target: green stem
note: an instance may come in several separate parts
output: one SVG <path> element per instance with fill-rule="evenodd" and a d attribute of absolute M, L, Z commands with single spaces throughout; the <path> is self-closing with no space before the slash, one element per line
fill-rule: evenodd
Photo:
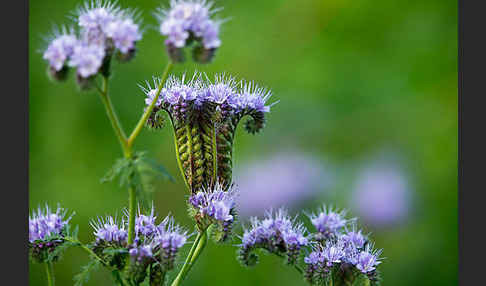
<path fill-rule="evenodd" d="M 195 241 L 194 242 L 190 252 L 186 259 L 186 260 L 182 268 L 179 273 L 175 279 L 172 283 L 171 286 L 176 286 L 180 285 L 180 284 L 186 276 L 189 271 L 195 263 L 202 252 L 206 244 L 207 240 L 207 231 L 205 230 L 203 231 L 198 233 L 198 235 Z"/>
<path fill-rule="evenodd" d="M 70 237 L 65 237 L 64 239 L 67 241 L 75 243 L 88 253 L 101 262 L 104 266 L 109 267 L 107 263 L 92 250 L 88 247 L 78 240 L 74 239 Z"/>
<path fill-rule="evenodd" d="M 54 274 L 53 266 L 52 262 L 46 262 L 45 265 L 47 277 L 47 280 L 48 286 L 53 286 L 55 285 L 55 281 Z"/>
<path fill-rule="evenodd" d="M 119 140 L 122 149 L 126 157 L 131 157 L 131 150 L 128 145 L 125 133 L 115 112 L 110 98 L 108 94 L 108 78 L 103 76 L 102 87 L 100 93 L 101 99 L 105 107 L 106 112 L 109 119 L 116 135 Z"/>
<path fill-rule="evenodd" d="M 138 136 L 151 113 L 157 101 L 160 96 L 161 90 L 167 78 L 169 73 L 173 66 L 172 62 L 170 61 L 169 61 L 166 66 L 161 78 L 159 85 L 157 89 L 156 96 L 142 116 L 134 129 L 129 137 L 127 141 L 128 146 L 131 147 L 136 137 Z"/>

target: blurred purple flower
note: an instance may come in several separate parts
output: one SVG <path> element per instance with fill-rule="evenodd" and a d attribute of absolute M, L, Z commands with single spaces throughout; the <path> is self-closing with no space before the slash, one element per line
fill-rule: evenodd
<path fill-rule="evenodd" d="M 378 227 L 383 227 L 397 224 L 405 220 L 408 215 L 410 210 L 411 196 L 409 185 L 406 175 L 395 165 L 381 163 L 379 164 L 370 166 L 362 171 L 357 182 L 353 192 L 351 205 L 358 215 L 365 223 Z"/>
<path fill-rule="evenodd" d="M 297 153 L 282 153 L 274 154 L 272 157 L 258 161 L 253 161 L 241 169 L 237 169 L 234 180 L 240 191 L 239 199 L 238 203 L 239 213 L 242 217 L 248 217 L 256 215 L 261 215 L 265 209 L 283 206 L 291 207 L 317 196 L 323 189 L 329 186 L 330 180 L 330 176 L 324 170 L 323 166 L 315 159 L 303 154 Z"/>

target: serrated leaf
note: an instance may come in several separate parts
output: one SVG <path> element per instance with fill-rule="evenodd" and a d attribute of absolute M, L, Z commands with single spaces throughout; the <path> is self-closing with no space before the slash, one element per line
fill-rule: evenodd
<path fill-rule="evenodd" d="M 64 241 L 63 243 L 55 247 L 51 253 L 50 251 L 47 257 L 47 261 L 54 261 L 58 260 L 61 256 L 68 248 L 72 246 L 76 246 L 78 244 L 68 241 Z"/>
<path fill-rule="evenodd" d="M 98 269 L 101 264 L 98 260 L 90 260 L 90 262 L 86 265 L 82 267 L 81 272 L 74 276 L 73 280 L 75 281 L 74 285 L 77 286 L 81 286 L 89 281 L 91 274 L 93 271 Z"/>
<path fill-rule="evenodd" d="M 157 162 L 153 159 L 152 158 L 142 157 L 137 164 L 140 171 L 140 172 L 144 173 L 148 173 L 155 176 L 160 179 L 167 180 L 172 181 L 170 182 L 175 182 L 175 178 L 170 174 L 164 166 Z"/>

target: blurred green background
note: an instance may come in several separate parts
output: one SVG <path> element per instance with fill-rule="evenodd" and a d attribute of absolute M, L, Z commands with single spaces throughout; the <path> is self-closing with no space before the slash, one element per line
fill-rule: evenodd
<path fill-rule="evenodd" d="M 248 135 L 240 128 L 236 139 L 235 162 L 241 165 L 251 158 L 265 157 L 280 148 L 296 148 L 328 161 L 338 177 L 331 193 L 324 194 L 304 205 L 307 210 L 326 202 L 349 209 L 350 187 L 356 179 L 356 170 L 363 160 L 383 150 L 392 150 L 401 157 L 413 183 L 413 206 L 406 223 L 386 228 L 366 227 L 387 259 L 380 267 L 385 285 L 457 285 L 457 2 L 449 0 L 412 1 L 376 0 L 302 0 L 296 1 L 270 0 L 262 1 L 216 1 L 223 9 L 218 16 L 231 19 L 222 26 L 221 37 L 223 43 L 212 64 L 205 66 L 188 62 L 175 68 L 174 73 L 191 72 L 195 69 L 211 74 L 223 71 L 269 86 L 280 103 L 272 109 L 265 131 L 257 136 Z M 101 184 L 100 179 L 122 153 L 96 92 L 79 92 L 72 77 L 64 84 L 56 84 L 48 79 L 41 51 L 45 47 L 42 37 L 50 31 L 53 24 L 68 24 L 67 16 L 81 2 L 73 0 L 45 1 L 30 1 L 29 106 L 29 203 L 32 208 L 44 203 L 57 203 L 76 212 L 72 222 L 80 226 L 80 239 L 87 242 L 93 239 L 88 221 L 95 216 L 118 213 L 127 203 L 127 193 L 114 183 Z M 126 64 L 116 64 L 110 85 L 113 102 L 126 131 L 135 125 L 144 107 L 143 94 L 136 84 L 161 73 L 167 59 L 152 11 L 164 1 L 124 1 L 122 7 L 137 7 L 142 11 L 147 29 L 134 61 Z M 242 268 L 235 258 L 235 248 L 230 245 L 221 246 L 210 244 L 184 285 L 304 285 L 301 277 L 273 256 L 262 256 L 258 266 L 251 269 Z M 157 182 L 154 197 L 156 210 L 162 217 L 170 212 L 182 224 L 191 229 L 191 221 L 186 215 L 184 186 L 176 164 L 171 130 L 167 127 L 161 132 L 143 131 L 136 144 L 137 150 L 147 150 L 177 178 L 176 183 Z M 72 278 L 87 261 L 86 253 L 72 248 L 56 266 L 57 285 L 72 285 Z M 30 263 L 30 285 L 45 285 L 45 274 L 42 266 Z M 110 274 L 100 269 L 87 285 L 109 285 Z"/>

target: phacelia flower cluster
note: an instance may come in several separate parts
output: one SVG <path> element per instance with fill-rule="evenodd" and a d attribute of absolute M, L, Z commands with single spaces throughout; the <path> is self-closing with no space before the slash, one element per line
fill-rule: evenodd
<path fill-rule="evenodd" d="M 343 228 L 350 222 L 355 219 L 345 219 L 345 211 L 338 211 L 331 208 L 326 208 L 325 206 L 316 214 L 311 214 L 310 219 L 317 231 L 314 238 L 318 241 L 323 241 L 330 238 L 336 237 Z"/>
<path fill-rule="evenodd" d="M 36 262 L 45 262 L 49 260 L 54 260 L 58 258 L 57 255 L 50 258 L 50 254 L 59 246 L 65 242 L 64 238 L 68 233 L 69 222 L 72 216 L 66 218 L 67 212 L 58 206 L 55 211 L 52 210 L 46 205 L 44 209 L 39 208 L 29 216 L 29 247 L 30 255 Z"/>
<path fill-rule="evenodd" d="M 217 10 L 212 8 L 212 3 L 209 3 L 204 0 L 171 0 L 170 8 L 159 8 L 156 15 L 160 23 L 160 33 L 167 37 L 165 42 L 167 49 L 169 55 L 173 61 L 178 62 L 184 61 L 184 57 L 183 48 L 195 43 L 193 50 L 193 60 L 204 63 L 211 61 L 217 48 L 221 45 L 221 41 L 219 37 L 219 32 L 221 21 L 210 18 Z"/>
<path fill-rule="evenodd" d="M 302 247 L 309 245 L 309 239 L 305 236 L 306 231 L 303 225 L 294 221 L 296 220 L 289 217 L 286 210 L 282 208 L 274 212 L 267 212 L 263 220 L 259 220 L 254 216 L 251 221 L 251 227 L 244 232 L 239 252 L 239 259 L 244 265 L 251 266 L 256 264 L 258 258 L 254 251 L 257 249 L 264 249 L 269 252 L 279 255 L 285 255 L 289 264 L 296 264 L 301 252 Z"/>
<path fill-rule="evenodd" d="M 96 240 L 93 245 L 93 251 L 98 255 L 120 270 L 124 268 L 127 254 L 131 259 L 132 263 L 130 264 L 129 275 L 130 279 L 135 283 L 141 283 L 147 278 L 147 269 L 151 269 L 149 279 L 163 279 L 166 273 L 174 268 L 174 263 L 180 248 L 187 242 L 188 236 L 187 232 L 177 225 L 172 218 L 168 216 L 157 225 L 153 207 L 148 214 L 144 214 L 139 211 L 135 219 L 135 234 L 134 243 L 129 245 L 127 232 L 128 226 L 128 215 L 119 221 L 115 218 L 111 217 L 100 219 L 92 223 Z M 105 251 L 110 248 L 112 251 Z"/>
<path fill-rule="evenodd" d="M 236 217 L 235 205 L 236 191 L 233 189 L 225 191 L 220 184 L 216 184 L 213 188 L 202 190 L 190 196 L 189 203 L 193 217 L 194 217 L 200 229 L 205 229 L 213 224 L 212 233 L 216 241 L 222 242 L 227 240 L 231 235 L 232 229 L 232 225 Z"/>
<path fill-rule="evenodd" d="M 265 114 L 270 111 L 271 104 L 266 104 L 271 95 L 270 91 L 254 84 L 241 81 L 237 84 L 234 78 L 221 74 L 216 75 L 214 81 L 209 80 L 205 75 L 197 72 L 188 80 L 185 75 L 181 77 L 170 76 L 162 87 L 159 79 L 155 77 L 153 87 L 147 81 L 147 87 L 142 88 L 146 96 L 145 102 L 147 106 L 154 105 L 153 110 L 146 124 L 151 128 L 161 128 L 165 121 L 163 112 L 167 113 L 175 133 L 176 151 L 185 182 L 191 193 L 197 192 L 202 188 L 212 187 L 218 180 L 226 189 L 230 186 L 232 151 L 234 135 L 237 125 L 242 118 L 248 115 L 249 119 L 244 127 L 250 133 L 259 132 L 265 126 Z"/>
<path fill-rule="evenodd" d="M 378 276 L 376 269 L 377 265 L 381 263 L 379 256 L 382 250 L 374 250 L 372 245 L 367 236 L 363 235 L 361 230 L 357 230 L 354 223 L 349 231 L 348 223 L 355 220 L 345 219 L 344 212 L 338 212 L 334 211 L 330 208 L 323 207 L 320 213 L 311 215 L 310 218 L 317 231 L 313 238 L 316 243 L 313 245 L 312 250 L 304 259 L 306 266 L 305 277 L 308 282 L 313 285 L 327 285 L 326 282 L 331 276 L 334 277 L 337 271 L 339 279 L 351 283 L 363 274 L 372 282 L 377 282 Z"/>
<path fill-rule="evenodd" d="M 65 79 L 68 71 L 69 67 L 76 68 L 78 82 L 82 88 L 90 87 L 94 76 L 99 73 L 108 77 L 112 55 L 116 55 L 120 61 L 127 61 L 134 56 L 136 42 L 142 39 L 142 33 L 136 21 L 137 17 L 133 11 L 119 9 L 113 2 L 98 0 L 88 2 L 76 12 L 78 32 L 73 29 L 65 29 L 55 32 L 43 56 L 48 62 L 51 75 L 57 79 Z"/>
<path fill-rule="evenodd" d="M 162 88 L 155 104 L 153 116 L 161 109 L 166 110 L 176 126 L 184 125 L 191 121 L 199 119 L 204 119 L 209 120 L 217 118 L 221 122 L 227 120 L 238 121 L 246 115 L 250 115 L 256 123 L 247 124 L 247 131 L 251 133 L 257 132 L 263 128 L 264 124 L 264 115 L 268 112 L 273 104 L 268 105 L 267 102 L 271 95 L 271 91 L 257 85 L 252 82 L 240 81 L 238 84 L 233 77 L 222 74 L 217 74 L 214 81 L 208 80 L 206 76 L 196 72 L 189 81 L 184 74 L 181 78 L 173 76 L 170 77 Z M 148 81 L 146 87 L 141 87 L 146 95 L 145 102 L 147 106 L 152 103 L 157 94 L 160 83 L 160 79 L 154 77 L 154 84 L 153 88 Z M 202 80 L 204 76 L 207 80 Z"/>

